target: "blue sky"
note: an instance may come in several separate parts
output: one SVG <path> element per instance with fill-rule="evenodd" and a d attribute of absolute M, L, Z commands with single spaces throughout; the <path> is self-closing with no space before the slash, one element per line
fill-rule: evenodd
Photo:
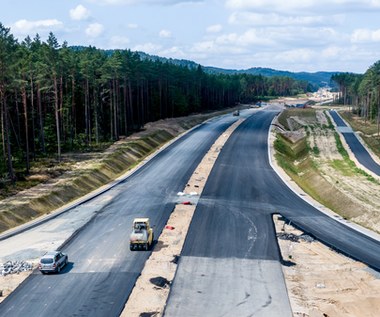
<path fill-rule="evenodd" d="M 212 66 L 230 69 L 246 69 L 252 67 L 268 67 L 281 70 L 298 71 L 345 71 L 363 73 L 373 64 L 380 59 L 380 0 L 201 0 L 67 0 L 1 0 L 0 22 L 11 29 L 11 33 L 21 41 L 29 34 L 32 38 L 38 33 L 44 41 L 50 31 L 54 33 L 60 43 L 67 41 L 69 45 L 90 45 L 104 49 L 127 49 L 143 51 L 150 54 L 171 58 L 188 59 L 205 66 Z"/>

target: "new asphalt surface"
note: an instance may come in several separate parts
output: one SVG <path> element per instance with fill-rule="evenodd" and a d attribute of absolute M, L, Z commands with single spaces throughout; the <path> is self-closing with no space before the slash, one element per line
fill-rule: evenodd
<path fill-rule="evenodd" d="M 195 212 L 184 246 L 175 278 L 164 315 L 169 316 L 279 316 L 288 317 L 292 316 L 290 305 L 280 262 L 280 254 L 271 214 L 279 211 L 272 201 L 276 191 L 272 189 L 278 180 L 271 177 L 276 175 L 268 163 L 268 153 L 267 142 L 270 123 L 278 111 L 260 111 L 241 123 L 225 144 L 211 172 Z"/>
<path fill-rule="evenodd" d="M 354 131 L 351 130 L 343 120 L 336 111 L 328 111 L 334 120 L 338 128 L 341 129 L 341 132 L 345 139 L 348 145 L 361 165 L 362 165 L 380 177 L 380 165 L 376 163 L 357 137 Z"/>
<path fill-rule="evenodd" d="M 119 316 L 150 252 L 130 252 L 129 247 L 129 236 L 134 217 L 150 217 L 156 237 L 160 234 L 176 203 L 178 191 L 182 191 L 194 170 L 219 135 L 238 118 L 229 115 L 207 122 L 178 140 L 161 152 L 130 177 L 104 194 L 114 198 L 107 204 L 100 207 L 93 218 L 65 244 L 62 250 L 68 254 L 70 263 L 60 274 L 44 275 L 36 271 L 28 278 L 0 304 L 0 316 Z M 59 224 L 53 229 L 59 232 Z"/>
<path fill-rule="evenodd" d="M 292 191 L 280 178 L 271 167 L 268 157 L 268 129 L 276 112 L 262 111 L 253 115 L 242 123 L 231 136 L 221 151 L 207 182 L 195 212 L 185 243 L 164 316 L 232 316 L 235 312 L 237 316 L 291 316 L 284 299 L 283 284 L 274 262 L 280 260 L 278 247 L 272 221 L 272 214 L 277 213 L 282 214 L 295 225 L 330 246 L 380 271 L 380 242 L 352 229 L 322 213 Z M 271 272 L 279 278 L 275 280 L 267 279 Z M 237 285 L 240 285 L 240 297 L 235 297 Z M 255 282 L 247 283 L 248 278 Z M 255 271 L 255 266 L 261 268 Z"/>
<path fill-rule="evenodd" d="M 268 159 L 267 135 L 270 124 L 277 111 L 262 110 L 251 116 L 238 127 L 224 146 L 210 176 L 198 205 L 180 260 L 166 312 L 168 316 L 188 316 L 175 313 L 189 311 L 195 316 L 205 316 L 204 309 L 218 308 L 231 314 L 242 311 L 241 317 L 248 312 L 257 316 L 290 316 L 290 306 L 285 295 L 278 248 L 271 218 L 273 213 L 280 213 L 303 230 L 313 235 L 323 242 L 380 271 L 380 243 L 323 214 L 289 189 L 272 168 Z M 98 210 L 95 216 L 63 246 L 63 251 L 68 253 L 70 264 L 58 275 L 43 275 L 36 271 L 0 304 L 0 316 L 115 316 L 119 315 L 150 252 L 130 252 L 128 243 L 131 224 L 134 217 L 148 216 L 155 227 L 156 237 L 160 234 L 177 200 L 176 192 L 182 191 L 195 168 L 218 136 L 238 118 L 229 115 L 206 123 L 171 145 L 126 180 L 113 188 L 113 199 Z"/>

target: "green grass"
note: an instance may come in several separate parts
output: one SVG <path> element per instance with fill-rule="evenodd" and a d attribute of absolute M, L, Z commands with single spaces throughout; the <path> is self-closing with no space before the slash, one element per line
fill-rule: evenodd
<path fill-rule="evenodd" d="M 334 129 L 334 126 L 329 115 L 328 116 L 325 110 L 324 112 L 323 112 L 328 122 L 328 123 L 327 127 L 326 125 L 321 126 L 325 129 Z"/>
<path fill-rule="evenodd" d="M 313 145 L 312 151 L 315 156 L 319 156 L 320 152 L 319 148 L 315 145 L 314 147 Z"/>
<path fill-rule="evenodd" d="M 334 135 L 338 152 L 340 153 L 344 160 L 349 160 L 349 156 L 348 153 L 344 147 L 340 138 L 339 134 L 336 132 L 335 131 Z"/>
<path fill-rule="evenodd" d="M 312 158 L 311 153 L 311 149 L 308 148 L 307 154 L 303 153 L 299 156 L 294 157 L 278 152 L 275 155 L 277 161 L 280 166 L 294 181 L 305 192 L 326 207 L 344 216 L 346 212 L 343 205 L 339 202 L 343 199 L 341 194 L 337 193 L 335 188 L 321 175 L 316 162 Z M 284 153 L 292 152 L 290 149 L 283 149 L 291 146 L 291 142 L 281 141 L 278 143 L 280 143 Z M 336 164 L 347 164 L 341 160 L 337 160 Z M 298 165 L 294 163 L 298 161 Z M 313 152 L 318 150 L 313 149 Z"/>
<path fill-rule="evenodd" d="M 331 165 L 333 167 L 341 172 L 342 174 L 347 176 L 358 175 L 364 176 L 369 181 L 376 184 L 380 184 L 376 179 L 369 174 L 363 170 L 357 167 L 355 163 L 349 158 L 349 155 L 342 143 L 338 133 L 336 131 L 334 135 L 336 142 L 337 148 L 339 152 L 342 156 L 343 160 L 334 160 Z"/>
<path fill-rule="evenodd" d="M 306 138 L 302 138 L 302 139 L 294 143 L 292 142 L 283 135 L 282 134 L 278 134 L 276 139 L 274 143 L 274 146 L 277 151 L 283 154 L 293 160 L 298 160 L 305 156 L 307 154 L 308 150 L 307 141 L 306 143 Z"/>
<path fill-rule="evenodd" d="M 340 171 L 341 174 L 345 176 L 353 176 L 354 174 L 351 164 L 345 160 L 340 160 L 336 159 L 332 161 L 331 160 L 330 166 L 334 168 L 335 170 Z"/>
<path fill-rule="evenodd" d="M 361 204 L 352 199 L 344 193 L 336 189 L 336 184 L 331 184 L 321 173 L 314 157 L 320 155 L 320 149 L 316 146 L 310 146 L 306 137 L 304 143 L 305 151 L 294 151 L 294 144 L 286 137 L 281 136 L 279 133 L 275 142 L 275 148 L 277 152 L 275 156 L 278 163 L 299 187 L 309 195 L 323 205 L 339 214 L 343 217 L 347 219 L 360 215 Z M 322 130 L 327 130 L 323 133 L 330 134 L 333 130 L 336 146 L 343 159 L 334 160 L 329 163 L 331 167 L 346 177 L 363 176 L 370 182 L 380 185 L 380 183 L 370 175 L 363 170 L 357 167 L 353 161 L 351 161 L 348 153 L 345 149 L 339 135 L 335 130 L 330 119 L 325 113 L 329 124 L 319 125 Z M 308 121 L 300 115 L 300 119 L 308 123 L 306 129 L 310 131 L 309 137 L 317 137 L 314 133 L 314 129 L 309 128 L 311 124 L 316 128 L 319 124 L 311 120 Z M 286 119 L 286 115 L 284 115 L 282 120 Z"/>
<path fill-rule="evenodd" d="M 340 112 L 340 114 L 351 126 L 354 130 L 362 132 L 361 137 L 367 145 L 376 155 L 380 157 L 380 136 L 377 135 L 378 131 L 378 126 L 376 121 L 371 122 L 367 120 L 366 122 L 362 119 L 358 119 L 358 117 L 350 112 L 344 111 L 346 112 Z"/>
<path fill-rule="evenodd" d="M 293 163 L 293 161 L 283 154 L 277 153 L 275 156 L 278 163 L 280 167 L 286 171 L 289 175 L 291 175 L 295 176 L 299 174 L 299 170 L 297 168 Z"/>

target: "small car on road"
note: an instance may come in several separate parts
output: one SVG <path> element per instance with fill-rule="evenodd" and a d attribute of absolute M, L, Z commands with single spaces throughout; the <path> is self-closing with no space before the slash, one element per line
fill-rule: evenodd
<path fill-rule="evenodd" d="M 49 251 L 42 256 L 40 260 L 38 268 L 43 274 L 51 272 L 55 273 L 59 273 L 64 266 L 68 263 L 68 255 L 60 251 Z"/>

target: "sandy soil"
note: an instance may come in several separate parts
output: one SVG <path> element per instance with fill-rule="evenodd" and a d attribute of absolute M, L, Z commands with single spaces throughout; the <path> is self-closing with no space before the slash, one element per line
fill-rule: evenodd
<path fill-rule="evenodd" d="M 380 274 L 370 269 L 363 264 L 346 257 L 315 241 L 311 243 L 303 241 L 296 242 L 278 239 L 283 258 L 287 263 L 283 268 L 294 317 L 332 317 L 372 317 L 379 316 L 380 308 Z M 351 216 L 350 220 L 380 233 L 380 221 L 379 217 L 380 209 L 379 192 L 380 186 L 375 183 L 368 181 L 366 177 L 360 175 L 346 174 L 334 168 L 330 162 L 343 159 L 337 149 L 333 131 L 319 128 L 328 124 L 327 119 L 322 110 L 317 113 L 316 122 L 307 122 L 300 118 L 295 119 L 302 124 L 313 124 L 313 129 L 308 140 L 311 148 L 316 145 L 320 152 L 318 156 L 314 157 L 319 169 L 325 178 L 345 200 L 348 210 L 346 214 Z M 291 187 L 323 212 L 343 221 L 342 217 L 321 205 L 306 194 L 279 168 L 273 156 L 272 160 L 274 167 L 282 177 Z M 275 221 L 277 231 L 299 235 L 303 233 L 291 226 L 285 225 L 283 221 L 278 221 L 276 216 Z M 342 142 L 349 155 L 351 160 L 360 166 L 347 145 L 341 135 Z M 348 226 L 357 227 L 354 223 L 345 221 Z M 368 234 L 378 238 L 373 232 L 367 230 Z M 271 154 L 275 153 L 271 144 Z M 271 137 L 273 144 L 274 136 L 273 131 Z M 366 231 L 363 227 L 358 229 Z"/>
<path fill-rule="evenodd" d="M 302 240 L 295 242 L 288 240 L 278 239 L 283 259 L 289 262 L 283 268 L 294 317 L 346 317 L 350 316 L 361 317 L 374 317 L 379 316 L 380 308 L 380 274 L 370 269 L 361 263 L 346 257 L 334 251 L 317 241 L 309 242 Z M 285 225 L 284 221 L 280 220 L 275 216 L 276 229 L 278 233 L 286 233 L 301 236 L 302 232 L 289 225 Z"/>
<path fill-rule="evenodd" d="M 347 170 L 347 172 L 334 168 L 333 164 L 334 160 L 343 160 L 337 149 L 333 130 L 329 129 L 322 129 L 321 126 L 328 125 L 327 118 L 322 109 L 317 111 L 316 122 L 308 122 L 313 125 L 313 132 L 309 138 L 310 147 L 318 146 L 319 154 L 313 158 L 316 162 L 319 170 L 323 176 L 335 189 L 341 193 L 347 207 L 344 211 L 344 216 L 350 220 L 374 231 L 380 233 L 380 187 L 379 183 L 371 181 L 364 175 L 353 173 Z M 350 158 L 357 166 L 361 166 L 355 158 L 342 136 L 341 139 L 344 146 L 349 154 Z M 359 167 L 374 178 L 380 181 L 380 177 L 371 172 L 363 167 Z M 297 118 L 301 121 L 303 119 Z"/>

